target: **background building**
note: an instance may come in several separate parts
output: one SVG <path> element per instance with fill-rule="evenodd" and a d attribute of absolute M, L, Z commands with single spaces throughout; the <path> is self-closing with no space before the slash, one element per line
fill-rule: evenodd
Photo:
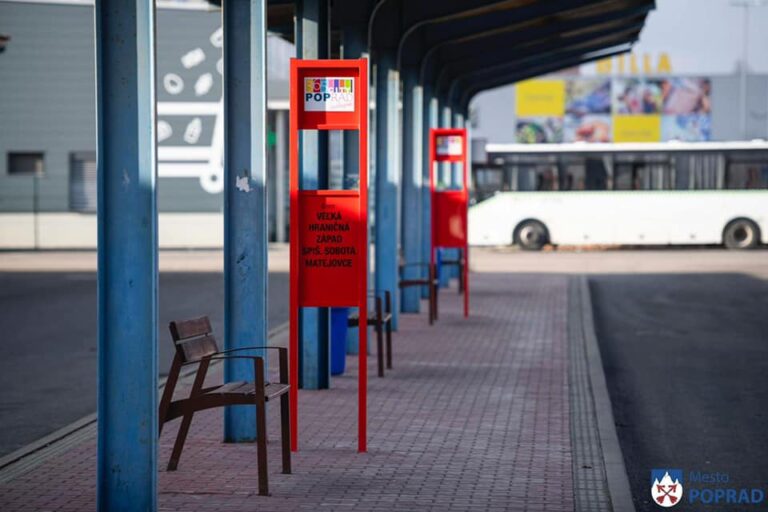
<path fill-rule="evenodd" d="M 526 82 L 496 89 L 478 95 L 472 103 L 474 135 L 491 143 L 600 142 L 718 141 L 768 139 L 768 54 L 764 50 L 768 45 L 768 2 L 756 0 L 676 0 L 659 3 L 651 13 L 633 52 Z"/>
<path fill-rule="evenodd" d="M 501 191 L 711 189 L 768 188 L 768 154 L 764 143 L 768 138 L 768 54 L 761 49 L 768 47 L 768 2 L 759 0 L 678 0 L 658 3 L 631 54 L 622 55 L 479 94 L 470 106 L 473 131 L 473 175 L 476 202 Z M 729 145 L 734 141 L 749 141 L 753 146 Z"/>
<path fill-rule="evenodd" d="M 688 153 L 624 153 L 620 159 L 604 154 L 579 155 L 578 147 L 552 154 L 515 155 L 506 150 L 485 152 L 485 144 L 524 143 L 714 141 L 768 139 L 768 52 L 768 2 L 733 0 L 678 0 L 658 3 L 633 53 L 479 94 L 471 106 L 475 196 L 478 201 L 498 190 L 563 190 L 606 186 L 627 181 L 642 189 L 689 182 L 696 187 L 766 186 L 764 154 L 751 152 L 749 157 Z M 0 248 L 93 248 L 96 244 L 94 17 L 92 0 L 0 0 L 0 37 L 5 47 L 0 59 Z M 222 197 L 223 155 L 221 57 L 221 12 L 202 1 L 158 1 L 157 66 L 159 237 L 161 247 L 221 247 L 223 238 Z M 268 166 L 269 226 L 271 240 L 287 240 L 287 101 L 288 61 L 294 54 L 293 45 L 275 36 L 268 43 Z M 329 147 L 331 185 L 341 177 L 341 140 L 334 132 Z M 690 170 L 698 179 L 682 179 Z"/>
<path fill-rule="evenodd" d="M 0 0 L 0 34 L 11 37 L 0 57 L 0 243 L 0 248 L 91 248 L 96 246 L 96 163 L 94 20 L 93 2 L 73 0 L 52 2 Z M 221 12 L 201 2 L 159 2 L 157 17 L 158 194 L 160 241 L 162 247 L 221 247 L 223 238 L 223 170 Z M 270 190 L 270 229 L 272 239 L 284 240 L 287 215 L 287 125 L 289 60 L 294 54 L 293 45 L 275 36 L 268 39 L 268 162 Z"/>

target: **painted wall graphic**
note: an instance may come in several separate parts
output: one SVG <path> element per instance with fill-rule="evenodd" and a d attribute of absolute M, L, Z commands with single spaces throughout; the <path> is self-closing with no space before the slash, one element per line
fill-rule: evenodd
<path fill-rule="evenodd" d="M 223 129 L 223 106 L 220 87 L 222 67 L 221 53 L 222 43 L 222 29 L 218 28 L 208 38 L 209 46 L 193 48 L 179 56 L 178 67 L 158 77 L 158 88 L 162 98 L 157 105 L 158 124 L 157 128 L 158 144 L 158 176 L 162 178 L 198 178 L 202 189 L 211 194 L 220 193 L 223 189 L 223 153 L 224 138 Z"/>
<path fill-rule="evenodd" d="M 577 77 L 534 79 L 522 82 L 515 87 L 516 111 L 515 138 L 519 143 L 598 142 L 655 142 L 672 140 L 693 141 L 706 141 L 711 139 L 711 82 L 709 78 L 689 77 Z"/>

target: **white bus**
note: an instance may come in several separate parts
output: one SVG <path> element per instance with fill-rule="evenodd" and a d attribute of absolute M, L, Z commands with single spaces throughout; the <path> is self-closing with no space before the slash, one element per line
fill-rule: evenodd
<path fill-rule="evenodd" d="M 476 202 L 469 211 L 469 241 L 471 245 L 517 245 L 526 250 L 539 250 L 545 245 L 654 245 L 721 244 L 732 249 L 749 249 L 768 242 L 768 142 L 736 143 L 582 144 L 490 144 L 486 146 L 487 162 L 475 165 L 472 171 Z"/>

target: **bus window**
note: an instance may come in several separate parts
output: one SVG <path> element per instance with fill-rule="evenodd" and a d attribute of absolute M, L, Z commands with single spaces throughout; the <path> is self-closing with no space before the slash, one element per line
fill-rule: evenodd
<path fill-rule="evenodd" d="M 624 163 L 614 165 L 613 190 L 633 190 L 633 181 L 634 167 L 632 164 Z"/>
<path fill-rule="evenodd" d="M 756 162 L 752 163 L 731 163 L 728 167 L 726 175 L 726 189 L 763 189 L 768 188 L 768 163 L 763 163 Z"/>
<path fill-rule="evenodd" d="M 585 175 L 585 190 L 606 190 L 607 186 L 607 176 L 606 167 L 602 159 L 596 158 L 589 158 L 586 160 Z"/>

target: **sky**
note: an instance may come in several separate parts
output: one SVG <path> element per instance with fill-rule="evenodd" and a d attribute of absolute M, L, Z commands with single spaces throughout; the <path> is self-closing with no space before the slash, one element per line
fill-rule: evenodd
<path fill-rule="evenodd" d="M 748 68 L 751 72 L 768 73 L 768 0 L 750 0 L 763 6 L 749 7 L 748 30 L 744 31 L 744 8 L 733 5 L 745 0 L 657 0 L 657 8 L 649 14 L 639 41 L 632 52 L 638 55 L 647 53 L 655 60 L 661 52 L 668 52 L 674 74 L 712 74 L 731 73 L 736 70 L 743 54 L 744 34 L 748 36 Z"/>

